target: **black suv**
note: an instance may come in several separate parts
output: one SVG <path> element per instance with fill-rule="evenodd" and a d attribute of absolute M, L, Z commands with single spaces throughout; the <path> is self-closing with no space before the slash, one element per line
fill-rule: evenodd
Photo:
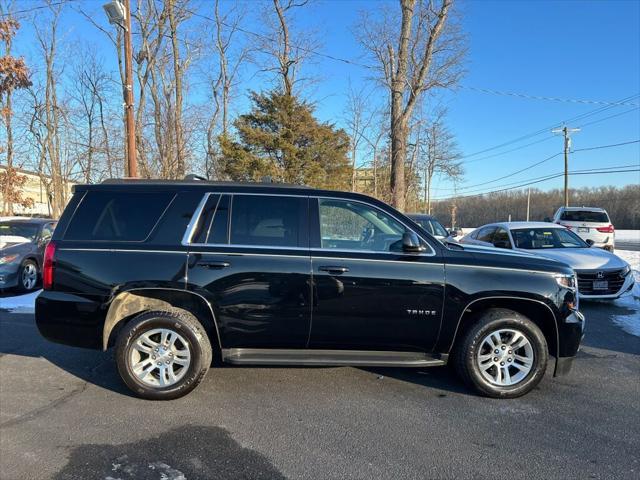
<path fill-rule="evenodd" d="M 185 395 L 202 381 L 214 357 L 229 364 L 274 365 L 335 365 L 414 367 L 437 366 L 452 362 L 463 379 L 482 394 L 494 397 L 517 397 L 533 389 L 545 374 L 549 353 L 555 357 L 555 374 L 568 372 L 583 335 L 584 318 L 577 310 L 575 273 L 566 265 L 532 255 L 441 243 L 408 218 L 382 202 L 364 195 L 273 184 L 240 184 L 197 181 L 160 181 L 124 180 L 77 186 L 46 250 L 42 292 L 36 300 L 36 322 L 42 335 L 53 341 L 76 346 L 106 349 L 115 345 L 118 369 L 125 383 L 142 398 L 169 399 Z"/>

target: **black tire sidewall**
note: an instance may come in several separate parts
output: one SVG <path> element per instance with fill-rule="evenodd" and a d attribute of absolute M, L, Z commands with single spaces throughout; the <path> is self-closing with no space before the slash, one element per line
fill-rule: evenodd
<path fill-rule="evenodd" d="M 31 292 L 35 290 L 38 284 L 39 278 L 39 270 L 37 262 L 31 259 L 26 259 L 21 265 L 18 271 L 18 290 L 22 292 Z M 33 287 L 29 289 L 24 286 L 23 281 L 23 274 L 25 267 L 30 264 L 33 264 L 36 269 L 36 281 Z"/>
<path fill-rule="evenodd" d="M 501 312 L 484 316 L 475 328 L 470 331 L 465 346 L 465 367 L 474 386 L 483 394 L 497 398 L 515 398 L 523 395 L 534 389 L 544 376 L 548 360 L 547 344 L 543 334 L 537 326 L 527 318 L 513 312 Z M 484 338 L 492 331 L 509 328 L 516 330 L 525 335 L 531 344 L 534 352 L 534 361 L 530 372 L 523 380 L 514 386 L 504 387 L 491 384 L 482 375 L 476 361 L 477 352 Z"/>
<path fill-rule="evenodd" d="M 207 356 L 203 350 L 201 339 L 205 331 L 197 332 L 179 316 L 163 312 L 150 312 L 139 316 L 129 322 L 119 336 L 116 347 L 116 358 L 118 370 L 123 380 L 130 389 L 138 395 L 144 398 L 158 400 L 167 400 L 177 398 L 187 394 L 197 386 L 203 375 L 202 371 L 208 369 L 209 365 L 205 364 Z M 131 350 L 136 339 L 145 332 L 157 328 L 164 328 L 174 331 L 182 336 L 187 341 L 190 351 L 190 364 L 184 377 L 174 385 L 168 387 L 156 388 L 145 385 L 139 381 L 131 370 L 129 359 Z"/>

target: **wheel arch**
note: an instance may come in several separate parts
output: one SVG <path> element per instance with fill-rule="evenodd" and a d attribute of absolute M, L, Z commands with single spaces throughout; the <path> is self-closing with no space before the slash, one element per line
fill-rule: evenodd
<path fill-rule="evenodd" d="M 115 343 L 115 339 L 124 325 L 136 315 L 145 311 L 179 309 L 194 315 L 204 327 L 212 344 L 218 344 L 219 350 L 222 348 L 217 324 L 211 304 L 200 294 L 186 290 L 168 288 L 164 287 L 144 287 L 126 290 L 117 295 L 110 304 L 103 327 L 103 338 L 102 345 L 104 350 Z"/>
<path fill-rule="evenodd" d="M 524 297 L 502 296 L 491 296 L 478 298 L 468 303 L 460 315 L 454 336 L 450 346 L 450 350 L 454 349 L 466 331 L 476 320 L 477 314 L 491 308 L 502 308 L 512 310 L 521 314 L 527 317 L 539 327 L 547 340 L 549 353 L 557 359 L 559 354 L 559 332 L 557 322 L 557 318 L 552 308 L 543 301 Z"/>

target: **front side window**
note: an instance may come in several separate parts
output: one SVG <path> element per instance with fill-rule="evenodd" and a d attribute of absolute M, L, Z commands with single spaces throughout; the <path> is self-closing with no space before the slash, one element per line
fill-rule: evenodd
<path fill-rule="evenodd" d="M 230 243 L 234 245 L 248 245 L 280 247 L 296 247 L 303 246 L 302 233 L 302 226 L 305 213 L 304 208 L 307 202 L 306 198 L 284 196 L 256 195 L 233 195 L 231 214 Z"/>
<path fill-rule="evenodd" d="M 588 248 L 589 246 L 582 239 L 572 232 L 566 229 L 560 228 L 531 228 L 527 229 L 516 229 L 511 231 L 516 248 L 529 249 L 568 248 Z"/>
<path fill-rule="evenodd" d="M 325 249 L 356 250 L 364 251 L 381 252 L 398 251 L 396 247 L 406 229 L 402 224 L 384 212 L 362 203 L 345 200 L 320 199 L 319 204 L 321 247 Z"/>
<path fill-rule="evenodd" d="M 55 225 L 53 224 L 45 224 L 42 229 L 40 237 L 40 241 L 47 242 L 51 239 Z"/>

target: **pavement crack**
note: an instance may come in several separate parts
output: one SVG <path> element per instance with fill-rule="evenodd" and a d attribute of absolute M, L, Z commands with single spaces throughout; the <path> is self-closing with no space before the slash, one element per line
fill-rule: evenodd
<path fill-rule="evenodd" d="M 59 398 L 41 407 L 21 415 L 13 419 L 0 423 L 0 428 L 4 428 L 14 426 L 31 420 L 44 414 L 50 410 L 67 402 L 72 398 L 84 392 L 88 386 L 88 382 L 85 381 L 77 388 L 71 391 Z"/>

